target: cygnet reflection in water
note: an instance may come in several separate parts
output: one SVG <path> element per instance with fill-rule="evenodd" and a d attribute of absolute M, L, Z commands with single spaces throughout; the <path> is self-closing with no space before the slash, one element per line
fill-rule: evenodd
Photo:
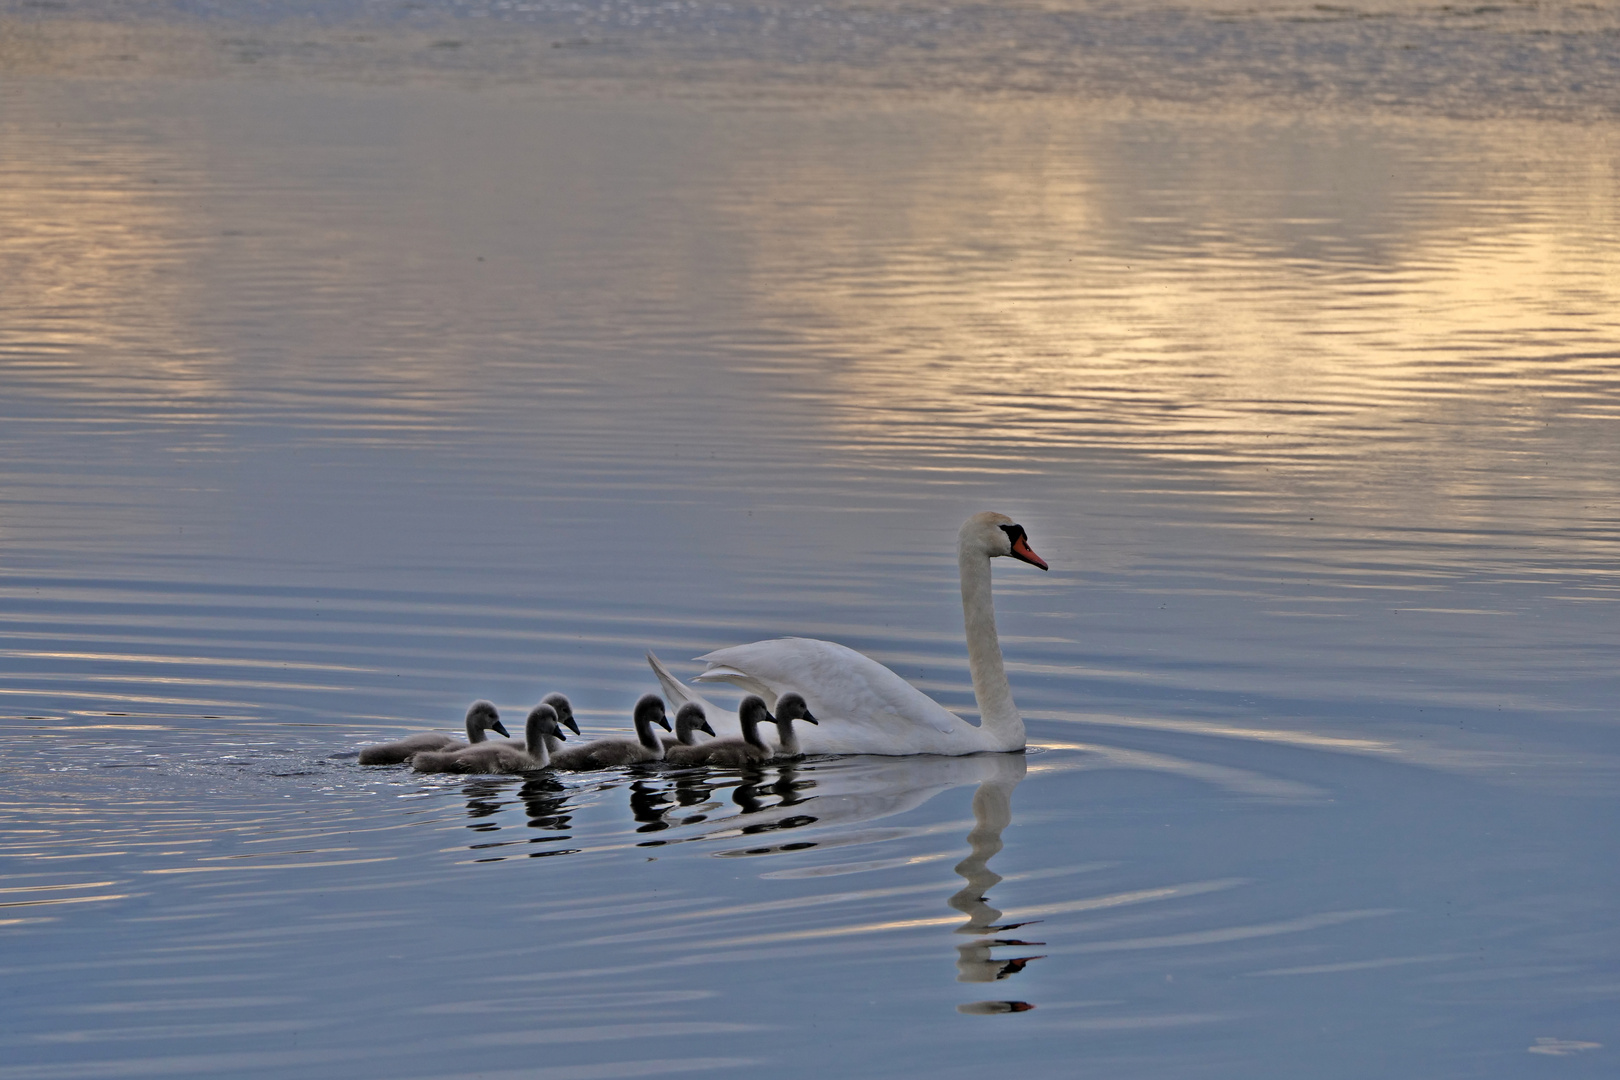
<path fill-rule="evenodd" d="M 960 756 L 917 755 L 912 757 L 854 756 L 805 763 L 794 773 L 813 793 L 814 807 L 821 826 L 818 836 L 826 829 L 857 825 L 911 811 L 942 792 L 964 786 L 994 782 L 1004 785 L 1009 793 L 1022 779 L 1027 768 L 1024 754 L 981 754 Z M 688 838 L 695 841 L 708 839 L 708 834 L 726 828 L 726 819 L 710 822 L 710 828 Z M 764 814 L 797 812 L 790 806 L 762 808 Z M 722 857 L 739 857 L 752 852 L 724 851 L 715 853 Z M 827 846 L 841 846 L 836 832 L 822 842 Z"/>
<path fill-rule="evenodd" d="M 504 736 L 510 735 L 501 722 L 495 706 L 490 701 L 480 700 L 474 702 L 468 709 L 465 717 L 466 743 L 451 736 L 439 733 L 423 733 L 393 742 L 364 747 L 358 754 L 358 763 L 362 765 L 383 765 L 404 763 L 421 751 L 452 751 L 485 741 L 487 731 L 493 730 Z"/>
<path fill-rule="evenodd" d="M 569 811 L 576 792 L 549 772 L 529 776 L 516 790 L 517 800 L 525 810 L 527 828 L 542 835 L 522 835 L 516 839 L 497 839 L 490 835 L 503 832 L 498 822 L 489 819 L 500 810 L 512 805 L 510 781 L 472 780 L 463 788 L 468 816 L 475 822 L 466 826 L 490 839 L 467 844 L 467 848 L 477 856 L 473 862 L 494 862 L 518 858 L 547 858 L 581 853 L 581 848 L 559 846 L 573 838 L 569 831 L 574 817 Z"/>
<path fill-rule="evenodd" d="M 815 796 L 802 797 L 801 790 L 814 787 L 814 781 L 799 780 L 798 770 L 790 764 L 785 764 L 776 771 L 774 778 L 762 771 L 753 771 L 744 774 L 743 781 L 733 789 L 731 799 L 744 815 L 756 815 L 765 811 L 803 805 L 813 800 Z M 743 827 L 743 832 L 762 831 L 776 827 L 796 827 L 816 821 L 815 817 L 797 814 L 798 821 L 794 818 L 784 818 L 768 823 L 752 823 Z"/>
<path fill-rule="evenodd" d="M 632 816 L 640 824 L 635 831 L 642 833 L 661 831 L 669 828 L 670 824 L 665 819 L 666 811 L 671 805 L 663 786 L 647 780 L 638 779 L 629 784 L 629 798 Z"/>
<path fill-rule="evenodd" d="M 813 786 L 814 781 L 800 780 L 791 765 L 778 770 L 760 767 L 744 767 L 737 777 L 696 772 L 636 778 L 627 786 L 633 819 L 641 823 L 635 831 L 649 833 L 714 821 L 721 829 L 749 834 L 795 828 L 816 822 L 814 816 L 801 814 L 784 818 L 778 814 L 757 822 L 751 820 L 755 815 L 807 802 L 800 789 Z M 715 798 L 730 789 L 730 803 L 737 808 L 737 815 L 713 817 L 711 812 L 720 810 L 726 805 Z M 637 844 L 642 847 L 663 846 L 665 840 L 649 840 Z"/>
<path fill-rule="evenodd" d="M 529 828 L 552 831 L 567 831 L 574 820 L 569 810 L 572 791 L 550 773 L 530 778 L 524 782 L 517 794 L 525 809 Z"/>

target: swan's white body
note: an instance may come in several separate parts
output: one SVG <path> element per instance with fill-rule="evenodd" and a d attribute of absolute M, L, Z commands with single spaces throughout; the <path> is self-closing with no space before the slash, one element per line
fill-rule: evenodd
<path fill-rule="evenodd" d="M 959 533 L 958 552 L 965 629 L 974 690 L 982 721 L 975 726 L 941 706 L 885 666 L 843 645 L 815 639 L 783 638 L 724 648 L 696 658 L 710 666 L 693 681 L 725 681 L 763 698 L 772 707 L 781 694 L 795 691 L 804 697 L 820 724 L 801 733 L 802 750 L 807 754 L 952 755 L 1023 750 L 1026 743 L 1025 728 L 1007 681 L 994 619 L 990 559 L 1010 555 L 1046 570 L 1046 564 L 1029 549 L 1023 529 L 1001 514 L 981 513 L 968 520 Z M 708 705 L 648 655 L 648 660 L 673 701 L 701 703 L 721 734 L 736 732 L 736 718 Z"/>

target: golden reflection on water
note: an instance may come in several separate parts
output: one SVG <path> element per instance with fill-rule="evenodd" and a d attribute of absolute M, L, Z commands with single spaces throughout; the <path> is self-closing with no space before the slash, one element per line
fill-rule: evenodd
<path fill-rule="evenodd" d="M 192 256 L 204 224 L 197 220 L 198 190 L 208 188 L 208 165 L 203 147 L 150 139 L 108 123 L 93 141 L 79 131 L 0 116 L 0 141 L 8 149 L 0 169 L 0 271 L 6 282 L 0 309 L 8 314 L 0 331 L 0 357 L 13 376 L 103 398 L 131 396 L 143 402 L 162 401 L 178 415 L 188 400 L 217 396 L 223 385 L 209 370 L 213 352 L 202 345 L 196 321 L 197 278 Z"/>
<path fill-rule="evenodd" d="M 680 303 L 720 318 L 719 296 L 743 300 L 735 330 L 765 322 L 808 345 L 785 356 L 808 388 L 825 379 L 827 422 L 850 453 L 961 429 L 993 434 L 1000 454 L 1094 438 L 1093 424 L 1114 424 L 1168 454 L 1358 428 L 1360 414 L 1395 407 L 1413 421 L 1453 406 L 1450 395 L 1497 385 L 1613 389 L 1615 376 L 1563 356 L 1577 342 L 1598 349 L 1613 341 L 1620 290 L 1620 188 L 1610 131 L 1502 125 L 1284 125 L 1256 120 L 1092 121 L 1061 106 L 1007 105 L 789 117 L 728 116 L 729 135 L 693 109 L 676 116 L 705 146 L 650 146 L 644 185 L 603 177 L 627 199 L 678 199 L 678 218 L 638 217 L 629 236 L 598 220 L 589 234 L 615 268 L 581 267 L 569 304 Z M 277 288 L 307 318 L 310 287 L 326 292 L 402 285 L 429 304 L 388 362 L 429 394 L 454 396 L 466 375 L 464 350 L 434 341 L 431 328 L 475 287 L 462 265 L 437 267 L 450 294 L 431 299 L 429 280 L 363 280 L 420 268 L 421 243 L 453 220 L 399 233 L 389 212 L 344 219 L 308 214 L 307 199 L 257 146 L 218 146 L 229 133 L 200 119 L 153 129 L 109 123 L 96 153 L 86 154 L 82 132 L 53 139 L 50 126 L 17 118 L 1 130 L 9 150 L 0 201 L 8 308 L 34 314 L 26 341 L 104 378 L 142 372 L 165 396 L 214 388 L 195 363 L 220 351 L 197 328 L 233 302 L 213 281 L 238 224 L 313 226 L 327 234 L 252 237 L 250 260 L 308 258 L 303 266 L 260 266 L 259 288 Z M 548 158 L 531 145 L 506 148 L 438 129 L 449 115 L 399 121 L 397 136 L 354 149 L 342 203 L 398 198 L 397 211 L 458 213 L 447 183 L 493 198 Z M 622 208 L 569 169 L 622 167 L 609 143 L 574 148 L 588 162 L 533 181 L 585 214 L 614 215 Z M 500 281 L 504 299 L 546 307 L 561 281 L 544 278 L 527 298 Z M 323 327 L 359 343 L 336 310 L 322 313 Z M 327 162 L 324 147 L 296 147 L 308 168 Z M 397 190 L 376 187 L 400 166 L 413 170 Z M 516 237 L 547 242 L 519 222 Z"/>
<path fill-rule="evenodd" d="M 843 172 L 823 163 L 748 169 L 737 217 L 753 246 L 761 306 L 782 329 L 811 327 L 822 343 L 812 377 L 826 382 L 823 421 L 843 462 L 917 467 L 918 482 L 951 483 L 1098 446 L 1227 473 L 1233 491 L 1284 491 L 1305 482 L 1384 522 L 1451 527 L 1521 512 L 1507 500 L 1486 508 L 1481 496 L 1535 497 L 1580 520 L 1580 506 L 1616 497 L 1610 469 L 1525 470 L 1545 424 L 1612 424 L 1620 415 L 1613 342 L 1620 339 L 1620 181 L 1612 168 L 1613 132 L 1514 126 L 1317 126 L 1232 119 L 1180 126 L 1092 124 L 1057 109 L 1010 109 L 978 113 L 952 137 L 917 144 L 847 122 L 838 132 L 861 149 Z M 1575 453 L 1591 454 L 1592 427 Z"/>
<path fill-rule="evenodd" d="M 8 123 L 0 257 L 8 275 L 3 363 L 43 391 L 138 410 L 200 451 L 228 446 L 206 428 L 228 409 L 305 432 L 300 440 L 411 448 L 453 432 L 511 428 L 547 460 L 632 468 L 672 449 L 906 470 L 917 490 L 1056 467 L 1054 486 L 1075 454 L 1124 453 L 1191 471 L 1212 492 L 1285 500 L 1266 511 L 1291 513 L 1302 490 L 1369 525 L 1448 529 L 1519 520 L 1584 522 L 1617 497 L 1603 434 L 1620 415 L 1612 342 L 1620 339 L 1620 191 L 1608 129 L 1255 119 L 1097 120 L 1059 104 L 716 115 L 690 106 L 629 105 L 620 126 L 594 123 L 591 107 L 479 98 L 330 99 L 330 95 L 265 100 L 240 132 L 201 112 L 152 124 L 131 109 L 90 152 L 25 109 Z M 1599 551 L 1605 538 L 1570 529 L 1559 541 Z M 153 102 L 197 108 L 184 94 Z"/>

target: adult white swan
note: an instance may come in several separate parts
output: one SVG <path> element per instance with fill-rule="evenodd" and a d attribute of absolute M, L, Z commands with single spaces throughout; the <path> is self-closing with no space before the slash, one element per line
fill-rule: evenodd
<path fill-rule="evenodd" d="M 761 697 L 772 707 L 779 696 L 793 691 L 802 695 L 821 724 L 801 734 L 802 749 L 807 754 L 953 755 L 1023 750 L 1026 742 L 1025 728 L 1006 677 L 994 619 L 990 559 L 1006 555 L 1046 570 L 1048 565 L 1030 548 L 1024 529 L 1004 515 L 986 511 L 969 519 L 959 531 L 958 554 L 965 629 L 974 691 L 982 721 L 976 726 L 951 713 L 883 665 L 847 647 L 827 641 L 802 638 L 775 639 L 716 650 L 698 658 L 710 666 L 693 681 L 725 681 Z M 673 676 L 649 653 L 648 659 L 668 695 L 677 703 L 698 701 L 724 735 L 736 731 L 736 717 L 710 706 Z"/>

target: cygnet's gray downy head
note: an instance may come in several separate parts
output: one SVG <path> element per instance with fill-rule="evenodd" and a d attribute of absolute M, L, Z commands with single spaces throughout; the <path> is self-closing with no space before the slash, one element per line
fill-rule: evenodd
<path fill-rule="evenodd" d="M 778 699 L 776 709 L 776 721 L 779 725 L 785 721 L 801 720 L 813 724 L 819 724 L 818 719 L 812 715 L 804 697 L 796 692 L 789 692 Z"/>
<path fill-rule="evenodd" d="M 551 706 L 556 713 L 559 722 L 577 735 L 581 734 L 580 729 L 575 719 L 569 699 L 561 693 L 554 692 L 545 696 L 540 703 Z"/>
<path fill-rule="evenodd" d="M 466 716 L 466 727 L 469 743 L 477 743 L 486 740 L 486 731 L 493 730 L 506 737 L 510 737 L 509 733 L 500 720 L 496 707 L 489 701 L 480 699 L 469 706 Z"/>
<path fill-rule="evenodd" d="M 690 702 L 681 706 L 676 715 L 674 729 L 677 743 L 683 745 L 692 745 L 697 742 L 696 735 L 700 731 L 713 737 L 715 733 L 702 707 L 696 703 Z M 666 739 L 666 747 L 670 744 Z"/>
<path fill-rule="evenodd" d="M 544 747 L 548 753 L 554 754 L 558 751 L 565 739 L 561 729 L 566 726 L 578 735 L 579 728 L 573 717 L 571 706 L 566 697 L 559 693 L 552 693 L 545 698 L 530 712 L 530 719 L 542 708 L 551 709 L 556 719 L 555 734 L 548 734 L 543 737 Z M 526 744 L 533 751 L 533 746 L 525 739 Z"/>
<path fill-rule="evenodd" d="M 802 751 L 796 734 L 793 729 L 793 721 L 800 720 L 814 725 L 820 723 L 811 713 L 803 696 L 795 692 L 790 692 L 777 699 L 775 722 L 778 732 L 779 745 L 775 756 L 779 758 L 790 758 L 802 756 Z"/>

